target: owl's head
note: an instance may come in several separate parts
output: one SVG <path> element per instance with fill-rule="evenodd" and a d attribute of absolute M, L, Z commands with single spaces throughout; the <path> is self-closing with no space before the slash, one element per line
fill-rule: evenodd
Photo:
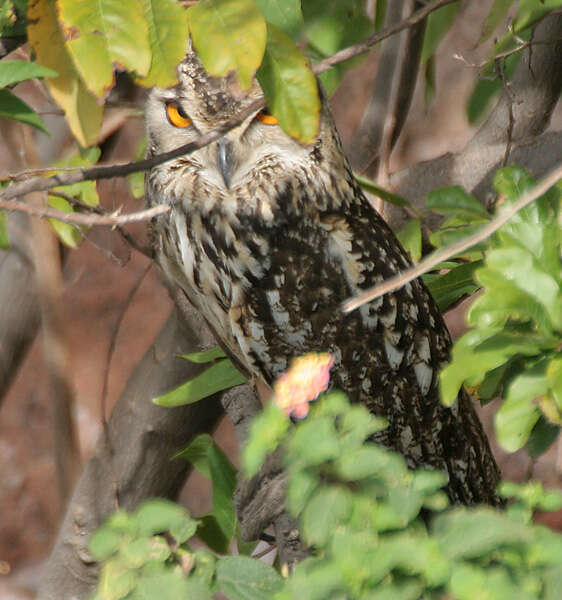
<path fill-rule="evenodd" d="M 168 169 L 187 168 L 198 175 L 208 185 L 225 194 L 246 183 L 264 170 L 289 173 L 298 168 L 320 168 L 328 157 L 325 151 L 329 147 L 339 146 L 328 110 L 323 106 L 319 134 L 316 142 L 307 146 L 299 143 L 284 132 L 274 117 L 265 110 L 257 110 L 251 114 L 238 126 L 229 132 L 221 139 L 191 154 L 166 163 Z M 190 51 L 178 68 L 178 85 L 169 89 L 155 88 L 149 96 L 146 113 L 148 152 L 149 156 L 175 149 L 218 127 L 250 107 L 263 94 L 256 80 L 248 91 L 241 91 L 234 77 L 217 78 L 208 75 L 194 51 Z M 342 154 L 335 152 L 338 157 Z"/>

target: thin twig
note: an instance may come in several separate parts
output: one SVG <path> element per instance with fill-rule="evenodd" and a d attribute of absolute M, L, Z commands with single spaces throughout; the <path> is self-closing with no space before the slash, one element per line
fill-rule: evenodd
<path fill-rule="evenodd" d="M 374 34 L 365 40 L 354 45 L 343 49 L 314 65 L 313 70 L 316 74 L 321 73 L 340 63 L 366 52 L 375 45 L 381 41 L 401 31 L 418 23 L 424 19 L 432 12 L 442 7 L 459 0 L 437 0 L 420 9 L 407 18 Z"/>
<path fill-rule="evenodd" d="M 157 205 L 151 208 L 126 214 L 119 214 L 119 209 L 112 214 L 97 215 L 93 214 L 68 213 L 47 207 L 36 206 L 23 202 L 15 200 L 5 200 L 0 197 L 0 209 L 23 212 L 33 216 L 37 216 L 43 218 L 53 218 L 66 223 L 91 226 L 97 226 L 101 225 L 112 226 L 129 224 L 149 220 L 154 217 L 166 213 L 171 209 L 170 205 Z"/>
<path fill-rule="evenodd" d="M 226 133 L 244 121 L 248 116 L 262 108 L 266 101 L 262 98 L 256 100 L 235 117 L 231 118 L 221 126 L 201 136 L 195 140 L 172 150 L 144 160 L 106 166 L 94 166 L 80 171 L 60 174 L 45 178 L 34 178 L 8 186 L 0 195 L 0 207 L 9 210 L 21 210 L 18 206 L 7 206 L 4 202 L 33 191 L 45 191 L 57 186 L 74 184 L 80 182 L 126 176 L 135 172 L 148 170 L 158 165 L 182 155 L 189 154 L 219 139 Z M 114 221 L 103 223 L 96 221 L 68 221 L 83 224 L 101 225 L 99 224 L 113 225 Z M 166 212 L 170 207 L 161 208 L 162 212 Z M 124 220 L 116 223 L 136 222 Z M 147 220 L 145 218 L 135 220 Z"/>
<path fill-rule="evenodd" d="M 512 147 L 513 134 L 515 123 L 514 113 L 513 109 L 514 99 L 513 94 L 510 88 L 510 84 L 506 77 L 505 68 L 505 61 L 498 59 L 495 62 L 495 67 L 497 74 L 501 81 L 505 92 L 509 120 L 508 124 L 507 133 L 506 147 L 502 163 L 502 166 L 506 166 L 508 162 L 511 153 Z"/>
<path fill-rule="evenodd" d="M 508 209 L 504 211 L 475 233 L 431 254 L 426 258 L 410 268 L 358 295 L 345 301 L 342 306 L 342 312 L 348 313 L 373 300 L 385 294 L 396 290 L 413 280 L 430 271 L 443 262 L 485 240 L 500 228 L 519 211 L 545 193 L 562 178 L 562 165 L 560 165 Z"/>
<path fill-rule="evenodd" d="M 98 215 L 107 216 L 106 212 L 98 206 L 90 206 L 65 193 L 58 191 L 51 190 L 47 193 L 51 196 L 57 196 L 63 198 L 73 206 L 78 207 L 89 212 Z M 143 255 L 150 259 L 154 258 L 151 250 L 141 245 L 132 235 L 119 225 L 114 225 L 114 227 L 126 243 Z M 82 232 L 85 238 L 84 232 Z"/>

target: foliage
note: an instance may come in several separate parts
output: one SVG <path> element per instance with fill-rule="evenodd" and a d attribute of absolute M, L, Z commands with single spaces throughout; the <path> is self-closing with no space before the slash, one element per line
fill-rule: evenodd
<path fill-rule="evenodd" d="M 215 393 L 245 383 L 246 379 L 236 368 L 218 346 L 207 351 L 180 356 L 191 362 L 200 364 L 213 363 L 193 378 L 171 391 L 153 399 L 154 403 L 161 406 L 174 407 L 194 403 Z"/>
<path fill-rule="evenodd" d="M 95 207 L 100 203 L 95 181 L 85 181 L 68 186 L 53 189 L 50 194 L 49 205 L 58 210 L 65 212 L 74 212 L 74 208 L 69 199 L 84 206 Z M 69 247 L 74 248 L 81 242 L 85 228 L 69 224 L 56 219 L 50 219 L 53 228 L 59 237 L 62 243 Z M 64 167 L 92 166 L 100 159 L 101 151 L 97 146 L 81 151 L 64 160 L 59 161 L 53 166 Z M 59 192 L 63 196 L 56 196 Z"/>
<path fill-rule="evenodd" d="M 384 425 L 358 406 L 350 407 L 344 397 L 334 392 L 319 401 L 305 421 L 293 426 L 279 407 L 270 404 L 254 421 L 242 462 L 246 474 L 256 473 L 268 453 L 283 448 L 289 480 L 289 509 L 300 519 L 302 535 L 315 550 L 284 583 L 274 569 L 246 556 L 218 557 L 240 542 L 232 502 L 236 471 L 209 436 L 201 436 L 175 458 L 190 460 L 213 484 L 213 510 L 195 521 L 182 509 L 163 500 L 148 501 L 130 514 L 118 512 L 92 537 L 90 549 L 95 559 L 103 562 L 97 598 L 210 597 L 220 589 L 228 598 L 326 598 L 415 598 L 419 597 L 558 598 L 562 592 L 562 544 L 559 536 L 532 523 L 533 509 L 554 510 L 561 507 L 560 495 L 544 491 L 538 484 L 502 484 L 502 494 L 515 499 L 506 512 L 483 509 L 448 508 L 443 492 L 444 476 L 433 471 L 409 471 L 402 458 L 369 442 L 367 437 Z M 309 144 L 318 131 L 320 99 L 311 65 L 365 38 L 383 26 L 387 1 L 377 0 L 373 20 L 366 15 L 364 0 L 202 0 L 188 9 L 177 0 L 136 0 L 125 3 L 114 0 L 1 0 L 0 29 L 2 36 L 27 36 L 34 60 L 0 60 L 0 114 L 48 133 L 41 117 L 18 97 L 15 86 L 30 79 L 43 79 L 80 146 L 85 148 L 57 166 L 91 165 L 99 159 L 98 143 L 105 102 L 115 83 L 115 72 L 126 72 L 140 86 L 170 86 L 176 82 L 176 67 L 187 51 L 188 32 L 208 71 L 216 76 L 230 73 L 243 89 L 249 88 L 255 75 L 265 92 L 268 107 L 288 134 Z M 443 311 L 482 288 L 467 317 L 472 328 L 454 347 L 452 364 L 441 374 L 444 400 L 451 403 L 463 382 L 484 400 L 503 396 L 496 423 L 499 441 L 510 451 L 525 445 L 532 456 L 542 453 L 558 435 L 562 417 L 562 337 L 560 188 L 521 212 L 490 240 L 445 263 L 424 278 Z M 562 8 L 562 0 L 494 0 L 482 29 L 481 42 L 497 36 L 466 110 L 472 123 L 481 118 L 503 83 L 499 73 L 510 78 L 533 26 L 550 11 Z M 427 207 L 446 216 L 445 223 L 428 238 L 438 248 L 476 231 L 494 217 L 479 201 L 458 187 L 431 192 Z M 219 349 L 183 357 L 204 367 L 193 380 L 155 400 L 166 407 L 186 404 L 246 381 Z M 430 15 L 421 52 L 428 85 L 433 90 L 434 56 L 440 40 L 449 32 L 460 3 L 454 3 Z M 524 171 L 512 166 L 495 175 L 499 212 L 534 183 Z M 75 205 L 97 206 L 98 200 L 94 182 L 54 190 L 49 203 L 60 210 L 79 210 Z M 413 260 L 420 259 L 427 227 L 418 214 L 398 234 Z M 356 57 L 320 76 L 329 93 L 336 89 L 346 70 L 359 63 Z M 65 245 L 76 246 L 82 238 L 82 229 L 53 220 L 53 225 Z M 405 200 L 358 175 L 358 182 L 389 202 L 412 209 Z M 9 245 L 5 214 L 0 211 L 0 248 Z M 212 550 L 194 550 L 189 541 L 196 534 Z M 133 178 L 136 194 L 141 195 L 142 175 Z"/>
<path fill-rule="evenodd" d="M 562 334 L 562 242 L 560 216 L 561 189 L 555 187 L 538 200 L 515 215 L 489 242 L 484 252 L 472 250 L 470 254 L 474 281 L 485 290 L 471 306 L 466 319 L 473 328 L 454 344 L 452 360 L 441 374 L 441 389 L 443 401 L 448 404 L 453 402 L 462 383 L 480 391 L 482 399 L 489 399 L 501 394 L 505 400 L 497 414 L 495 423 L 498 440 L 509 451 L 517 450 L 527 442 L 541 415 L 557 428 L 562 422 L 562 356 L 560 345 Z M 447 206 L 458 205 L 457 215 L 445 223 L 442 233 L 454 226 L 455 237 L 490 218 L 475 199 L 455 187 L 430 194 L 431 206 L 447 213 Z M 498 212 L 509 206 L 536 183 L 525 171 L 517 167 L 508 167 L 498 171 L 494 179 L 494 187 L 499 197 Z M 552 441 L 552 432 L 543 429 L 536 433 Z M 459 279 L 456 292 L 464 292 Z M 457 267 L 449 273 L 454 273 L 462 267 Z"/>
<path fill-rule="evenodd" d="M 181 508 L 159 499 L 146 502 L 129 515 L 121 511 L 113 515 L 92 537 L 89 549 L 96 560 L 103 561 L 96 599 L 172 597 L 208 598 L 219 589 L 230 600 L 273 598 L 280 600 L 346 598 L 459 598 L 558 598 L 561 592 L 562 536 L 531 522 L 533 509 L 556 510 L 562 507 L 562 494 L 544 491 L 539 484 L 502 484 L 501 494 L 514 499 L 506 511 L 481 508 L 450 507 L 441 487 L 446 483 L 446 475 L 436 471 L 407 469 L 404 458 L 369 441 L 368 437 L 385 425 L 370 415 L 365 407 L 350 405 L 343 395 L 334 391 L 318 399 L 306 419 L 291 427 L 284 411 L 268 409 L 269 418 L 258 417 L 252 427 L 242 462 L 254 466 L 246 475 L 256 472 L 266 451 L 280 445 L 284 450 L 284 463 L 288 476 L 288 508 L 299 520 L 303 540 L 312 546 L 311 556 L 298 565 L 290 577 L 283 580 L 271 567 L 246 556 L 219 557 L 206 550 L 193 550 L 188 542 L 191 536 L 206 534 L 205 518 L 195 521 Z M 182 455 L 213 480 L 214 516 L 218 515 L 217 495 L 225 510 L 233 493 L 234 471 L 207 435 L 196 440 Z M 272 428 L 281 432 L 273 446 L 268 439 Z"/>
<path fill-rule="evenodd" d="M 481 69 L 480 78 L 475 87 L 468 103 L 467 109 L 470 122 L 474 123 L 483 115 L 491 100 L 502 89 L 503 83 L 498 71 L 503 70 L 506 78 L 510 77 L 521 56 L 516 50 L 524 47 L 524 42 L 529 40 L 532 28 L 543 18 L 553 10 L 562 8 L 562 0 L 521 0 L 517 3 L 513 0 L 495 0 L 490 9 L 482 30 L 481 42 L 487 40 L 502 22 L 506 20 L 510 10 L 513 14 L 511 21 L 505 32 L 494 43 L 489 59 Z M 499 60 L 495 57 L 513 50 L 514 53 Z"/>
<path fill-rule="evenodd" d="M 19 98 L 6 88 L 27 80 L 31 79 L 47 77 L 54 77 L 58 74 L 51 69 L 42 66 L 36 63 L 19 60 L 9 60 L 4 61 L 0 61 L 0 117 L 10 118 L 32 126 L 46 133 L 47 130 L 41 118 L 29 105 Z"/>
<path fill-rule="evenodd" d="M 185 509 L 165 499 L 150 499 L 129 514 L 124 511 L 115 512 L 93 535 L 89 544 L 89 550 L 96 561 L 105 561 L 101 568 L 98 588 L 93 598 L 97 600 L 134 600 L 191 598 L 195 600 L 210 600 L 215 592 L 222 591 L 232 599 L 269 598 L 280 586 L 281 578 L 271 567 L 244 556 L 216 557 L 208 551 L 203 549 L 193 550 L 188 542 L 201 526 L 201 522 L 191 518 Z"/>

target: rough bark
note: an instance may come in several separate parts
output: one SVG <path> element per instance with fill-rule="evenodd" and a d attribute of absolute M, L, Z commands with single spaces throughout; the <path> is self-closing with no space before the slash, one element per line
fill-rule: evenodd
<path fill-rule="evenodd" d="M 175 387 L 196 374 L 202 367 L 178 358 L 178 354 L 201 350 L 196 331 L 201 329 L 201 321 L 193 312 L 191 322 L 180 324 L 174 312 L 153 344 L 133 373 L 111 416 L 107 430 L 108 438 L 102 433 L 95 454 L 88 463 L 74 492 L 52 553 L 45 566 L 38 597 L 42 600 L 59 600 L 63 598 L 88 598 L 96 582 L 97 568 L 86 551 L 89 536 L 117 506 L 130 509 L 146 498 L 156 496 L 175 498 L 191 469 L 186 461 L 170 459 L 173 455 L 188 444 L 196 435 L 213 429 L 222 413 L 219 398 L 215 396 L 193 405 L 172 409 L 159 407 L 151 403 L 152 398 Z"/>
<path fill-rule="evenodd" d="M 507 162 L 522 165 L 538 178 L 560 162 L 562 154 L 562 132 L 544 132 L 549 124 L 554 108 L 559 99 L 562 86 L 562 14 L 547 17 L 536 27 L 533 40 L 540 42 L 523 51 L 523 56 L 508 87 L 503 93 L 489 116 L 469 143 L 457 154 L 448 154 L 416 165 L 392 175 L 390 181 L 392 187 L 419 209 L 424 210 L 426 194 L 433 188 L 450 185 L 461 185 L 485 202 L 491 190 L 490 184 L 495 171 L 504 164 L 508 149 Z M 390 206 L 385 216 L 394 229 L 399 229 L 407 217 L 401 208 Z M 512 107 L 513 120 L 510 128 L 509 106 Z M 433 224 L 430 217 L 429 226 Z"/>
<path fill-rule="evenodd" d="M 349 159 L 355 169 L 370 176 L 376 175 L 380 161 L 385 161 L 393 147 L 400 133 L 406 119 L 416 85 L 416 77 L 412 75 L 418 71 L 425 26 L 425 20 L 416 25 L 384 41 L 375 80 L 360 123 L 350 145 Z M 419 8 L 420 3 L 413 0 L 396 0 L 388 5 L 385 26 L 390 26 L 398 22 Z"/>
<path fill-rule="evenodd" d="M 0 403 L 16 373 L 19 365 L 38 330 L 40 321 L 40 313 L 34 278 L 33 260 L 32 262 L 27 216 L 20 214 L 12 213 L 7 216 L 10 241 L 10 249 L 0 251 L 0 311 L 0 387 Z"/>

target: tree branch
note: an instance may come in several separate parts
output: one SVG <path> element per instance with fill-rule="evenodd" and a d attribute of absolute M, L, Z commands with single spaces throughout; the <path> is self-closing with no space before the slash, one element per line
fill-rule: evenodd
<path fill-rule="evenodd" d="M 407 115 L 415 87 L 426 21 L 420 21 L 399 35 L 389 39 L 383 44 L 376 77 L 359 126 L 353 137 L 350 147 L 349 158 L 355 169 L 372 177 L 376 176 L 379 166 L 386 165 L 388 157 L 399 135 Z M 401 19 L 406 8 L 410 13 L 416 4 L 415 0 L 401 0 L 394 2 L 387 7 L 386 22 L 392 25 Z"/>
<path fill-rule="evenodd" d="M 163 408 L 152 404 L 151 399 L 175 387 L 199 373 L 202 367 L 181 359 L 177 355 L 202 350 L 201 341 L 212 343 L 212 338 L 193 309 L 187 323 L 180 322 L 174 312 L 133 373 L 109 420 L 107 439 L 102 432 L 95 454 L 88 463 L 76 487 L 52 553 L 45 566 L 40 584 L 38 598 L 42 600 L 58 600 L 62 598 L 86 598 L 90 596 L 97 579 L 97 567 L 86 550 L 90 534 L 118 507 L 130 510 L 145 498 L 157 496 L 176 498 L 190 470 L 189 464 L 182 460 L 171 460 L 173 455 L 187 446 L 196 435 L 213 430 L 222 413 L 218 394 L 193 405 L 176 408 Z"/>
<path fill-rule="evenodd" d="M 446 154 L 437 158 L 417 164 L 391 175 L 390 184 L 399 194 L 407 199 L 419 210 L 425 210 L 425 197 L 431 189 L 456 184 L 462 186 L 484 201 L 490 190 L 493 174 L 503 163 L 506 151 L 510 117 L 508 108 L 512 104 L 514 123 L 509 158 L 510 162 L 523 165 L 536 177 L 542 177 L 558 164 L 562 151 L 562 132 L 541 133 L 547 128 L 554 107 L 559 99 L 562 82 L 562 14 L 552 14 L 536 26 L 533 40 L 540 43 L 524 50 L 524 58 L 519 64 L 509 85 L 509 92 L 504 91 L 488 118 L 465 148 L 456 154 Z M 401 208 L 386 204 L 385 217 L 395 231 L 402 226 L 407 216 Z M 426 220 L 430 228 L 438 225 L 441 219 L 429 214 Z"/>
<path fill-rule="evenodd" d="M 366 52 L 375 45 L 381 41 L 395 34 L 424 20 L 429 14 L 442 7 L 459 0 L 436 0 L 420 9 L 407 18 L 374 34 L 365 40 L 347 48 L 342 49 L 333 55 L 321 61 L 314 66 L 313 71 L 318 74 L 323 72 L 340 63 Z"/>
<path fill-rule="evenodd" d="M 40 312 L 35 283 L 33 264 L 30 245 L 29 224 L 27 217 L 22 214 L 9 214 L 7 218 L 10 241 L 10 249 L 0 251 L 0 329 L 1 333 L 0 338 L 0 404 L 28 347 L 35 337 L 40 324 Z"/>
<path fill-rule="evenodd" d="M 16 200 L 5 200 L 0 198 L 0 209 L 4 209 L 10 211 L 16 211 L 43 218 L 53 218 L 66 223 L 89 226 L 98 226 L 102 225 L 111 226 L 130 224 L 149 220 L 156 216 L 166 213 L 171 209 L 170 205 L 157 205 L 151 208 L 135 212 L 122 215 L 118 214 L 120 210 L 115 211 L 113 214 L 94 214 L 70 213 L 61 211 L 48 207 L 44 207 L 30 204 Z"/>

